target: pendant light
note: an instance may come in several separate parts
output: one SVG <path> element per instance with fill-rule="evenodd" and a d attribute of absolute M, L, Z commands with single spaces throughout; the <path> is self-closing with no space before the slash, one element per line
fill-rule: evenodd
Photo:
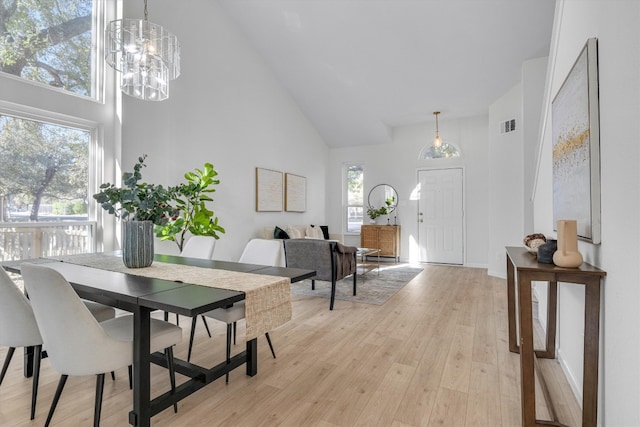
<path fill-rule="evenodd" d="M 438 122 L 438 116 L 440 113 L 439 111 L 432 113 L 435 115 L 436 121 L 436 136 L 433 143 L 434 147 L 439 148 L 442 146 L 442 140 L 439 135 Z"/>
<path fill-rule="evenodd" d="M 122 19 L 112 21 L 107 25 L 105 54 L 106 62 L 113 68 L 121 73 L 120 79 L 121 89 L 125 94 L 142 100 L 155 101 L 161 101 L 169 98 L 169 81 L 177 78 L 180 74 L 180 45 L 175 35 L 166 30 L 161 26 L 148 21 L 147 0 L 144 0 L 144 19 Z"/>

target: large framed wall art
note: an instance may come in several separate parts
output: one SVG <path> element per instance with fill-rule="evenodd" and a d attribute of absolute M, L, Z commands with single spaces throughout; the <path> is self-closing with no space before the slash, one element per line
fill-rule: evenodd
<path fill-rule="evenodd" d="M 591 38 L 587 42 L 552 102 L 553 189 L 553 213 L 554 227 L 558 220 L 573 219 L 577 220 L 578 238 L 597 244 L 601 242 L 600 181 L 599 103 L 598 98 L 598 64 L 597 39 Z"/>
<path fill-rule="evenodd" d="M 285 211 L 294 212 L 306 212 L 306 178 L 304 177 L 288 173 L 285 173 Z"/>
<path fill-rule="evenodd" d="M 270 212 L 282 211 L 283 203 L 283 172 L 260 168 L 256 168 L 256 211 L 261 211 Z"/>

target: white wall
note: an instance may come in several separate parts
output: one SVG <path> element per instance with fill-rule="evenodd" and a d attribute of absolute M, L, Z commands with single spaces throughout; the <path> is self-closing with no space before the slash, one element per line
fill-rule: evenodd
<path fill-rule="evenodd" d="M 489 274 L 501 277 L 506 277 L 505 246 L 520 246 L 524 232 L 524 206 L 522 202 L 524 197 L 523 167 L 524 163 L 523 154 L 524 134 L 523 130 L 516 127 L 516 131 L 502 134 L 499 131 L 499 123 L 511 119 L 515 119 L 517 125 L 522 123 L 522 83 L 519 83 L 489 107 L 489 169 L 490 173 L 489 186 L 489 224 L 490 236 L 488 244 L 489 262 Z"/>
<path fill-rule="evenodd" d="M 145 102 L 125 96 L 123 100 L 122 162 L 124 170 L 131 170 L 136 158 L 143 153 L 148 154 L 147 166 L 143 171 L 143 178 L 148 181 L 168 185 L 180 182 L 184 173 L 210 161 L 218 171 L 221 183 L 217 187 L 212 206 L 226 232 L 216 244 L 216 258 L 232 260 L 237 259 L 247 241 L 255 236 L 260 227 L 270 225 L 325 223 L 325 196 L 326 190 L 327 146 L 299 109 L 217 3 L 205 0 L 192 0 L 184 5 L 168 0 L 156 0 L 149 6 L 149 20 L 162 25 L 178 36 L 182 49 L 182 75 L 171 83 L 170 99 L 160 102 Z M 255 213 L 255 170 L 257 166 L 307 177 L 307 213 Z M 143 17 L 141 2 L 126 2 L 125 17 Z M 176 252 L 175 243 L 155 248 L 161 252 Z"/>
<path fill-rule="evenodd" d="M 534 201 L 535 229 L 552 235 L 550 100 L 559 88 L 588 38 L 597 37 L 599 46 L 599 72 L 602 240 L 601 246 L 579 241 L 579 248 L 586 261 L 608 271 L 603 289 L 601 341 L 600 395 L 599 416 L 601 425 L 619 427 L 640 426 L 640 335 L 638 326 L 640 322 L 640 295 L 638 262 L 640 251 L 637 239 L 640 234 L 638 215 L 640 211 L 639 173 L 640 101 L 640 2 L 633 0 L 568 0 L 557 2 L 556 19 L 548 79 L 551 97 L 545 101 L 547 126 L 543 131 L 542 148 Z M 580 393 L 582 352 L 582 326 L 584 296 L 579 286 L 562 285 L 559 298 L 559 355 Z"/>
<path fill-rule="evenodd" d="M 508 92 L 491 105 L 489 111 L 489 165 L 490 183 L 489 224 L 490 236 L 488 246 L 489 274 L 500 277 L 506 277 L 505 246 L 520 246 L 525 235 L 534 232 L 531 195 L 536 163 L 535 159 L 547 61 L 546 57 L 525 61 L 522 66 L 521 81 Z M 500 133 L 499 123 L 516 118 L 516 130 L 508 133 Z"/>
<path fill-rule="evenodd" d="M 455 144 L 462 151 L 462 157 L 458 159 L 418 160 L 418 155 L 425 144 L 432 142 L 435 132 L 435 122 L 396 128 L 393 133 L 393 142 L 389 144 L 330 149 L 330 156 L 327 185 L 332 189 L 341 188 L 342 167 L 346 163 L 364 163 L 365 187 L 365 197 L 373 186 L 383 183 L 391 185 L 396 188 L 399 198 L 397 213 L 397 220 L 402 229 L 401 242 L 401 259 L 417 261 L 418 257 L 415 243 L 418 239 L 417 219 L 418 215 L 418 203 L 414 197 L 419 169 L 445 168 L 454 166 L 464 168 L 466 246 L 465 265 L 479 267 L 487 267 L 488 215 L 487 116 L 481 116 L 455 120 L 442 119 L 442 115 L 439 120 L 439 131 L 444 141 Z M 331 190 L 328 195 L 328 207 L 330 228 L 335 229 L 343 227 L 344 211 L 342 207 L 342 192 Z"/>

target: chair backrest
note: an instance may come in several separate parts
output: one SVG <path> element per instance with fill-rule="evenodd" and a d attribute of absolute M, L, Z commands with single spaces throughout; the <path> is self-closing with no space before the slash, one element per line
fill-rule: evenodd
<path fill-rule="evenodd" d="M 336 276 L 335 253 L 335 247 L 336 243 L 324 240 L 312 239 L 283 239 L 286 262 L 286 267 L 316 270 L 316 276 L 312 279 L 317 280 L 330 281 Z"/>
<path fill-rule="evenodd" d="M 41 345 L 43 342 L 31 305 L 23 293 L 16 285 L 4 269 L 0 268 L 0 345 L 14 347 L 23 347 L 28 346 Z"/>
<path fill-rule="evenodd" d="M 180 255 L 186 257 L 205 259 L 213 259 L 213 255 L 216 242 L 216 238 L 209 236 L 192 236 L 185 243 Z"/>
<path fill-rule="evenodd" d="M 281 240 L 253 239 L 247 243 L 238 262 L 261 265 L 285 267 L 284 250 Z"/>
<path fill-rule="evenodd" d="M 109 336 L 100 325 L 65 278 L 56 270 L 42 265 L 23 263 L 20 268 L 40 332 L 52 366 L 61 374 L 72 375 L 86 375 L 112 371 L 114 362 L 125 367 L 113 359 L 128 358 L 132 361 L 133 349 L 131 342 L 117 340 Z"/>

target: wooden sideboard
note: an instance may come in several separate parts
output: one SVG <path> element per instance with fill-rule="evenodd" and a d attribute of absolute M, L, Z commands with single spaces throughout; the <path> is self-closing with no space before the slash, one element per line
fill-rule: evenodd
<path fill-rule="evenodd" d="M 543 389 L 543 394 L 552 420 L 536 420 L 536 394 L 535 390 L 536 378 L 535 372 L 536 358 L 556 359 L 556 327 L 558 282 L 582 285 L 585 290 L 583 379 L 582 427 L 597 427 L 599 347 L 600 302 L 601 284 L 606 272 L 586 263 L 577 268 L 563 268 L 550 264 L 538 263 L 535 257 L 522 247 L 507 247 L 506 251 L 509 351 L 520 354 L 522 422 L 523 427 L 564 426 L 559 421 L 547 391 L 544 376 L 538 376 L 538 381 Z M 534 349 L 533 340 L 532 285 L 534 281 L 548 281 L 547 328 L 545 344 L 546 348 L 539 350 Z M 519 325 L 520 341 L 518 344 L 517 329 Z M 519 322 L 516 310 L 519 314 Z"/>
<path fill-rule="evenodd" d="M 361 230 L 361 247 L 366 248 L 380 249 L 380 256 L 389 257 L 394 257 L 398 262 L 400 258 L 400 226 L 396 225 L 362 225 Z"/>

